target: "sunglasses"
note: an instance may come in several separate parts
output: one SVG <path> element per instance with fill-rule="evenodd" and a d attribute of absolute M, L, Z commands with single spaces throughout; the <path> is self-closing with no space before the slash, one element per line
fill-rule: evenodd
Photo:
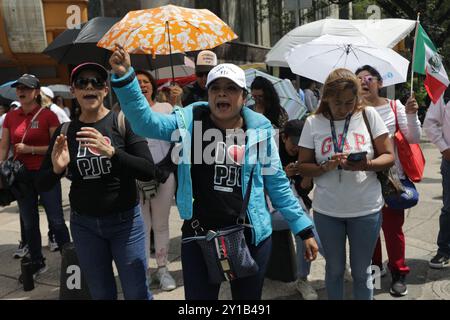
<path fill-rule="evenodd" d="M 75 88 L 80 89 L 86 89 L 90 83 L 94 89 L 98 89 L 96 90 L 102 89 L 106 87 L 106 83 L 103 79 L 93 77 L 95 78 L 79 78 L 75 80 L 74 84 Z"/>
<path fill-rule="evenodd" d="M 209 73 L 210 72 L 196 72 L 196 76 L 200 78 L 205 77 L 207 77 Z"/>

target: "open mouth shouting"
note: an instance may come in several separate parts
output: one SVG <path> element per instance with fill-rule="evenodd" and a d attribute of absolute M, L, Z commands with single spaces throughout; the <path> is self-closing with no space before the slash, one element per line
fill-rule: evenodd
<path fill-rule="evenodd" d="M 94 94 L 90 93 L 90 94 L 83 95 L 83 100 L 89 102 L 93 102 L 98 100 L 98 96 Z"/>
<path fill-rule="evenodd" d="M 226 112 L 230 110 L 231 108 L 231 104 L 228 102 L 224 101 L 220 101 L 216 103 L 216 107 L 219 112 Z"/>

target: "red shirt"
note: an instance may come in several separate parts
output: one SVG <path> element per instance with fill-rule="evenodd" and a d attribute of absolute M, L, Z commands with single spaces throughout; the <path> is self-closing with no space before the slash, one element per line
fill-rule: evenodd
<path fill-rule="evenodd" d="M 29 128 L 25 136 L 23 143 L 29 146 L 49 146 L 50 138 L 49 128 L 57 128 L 60 124 L 56 115 L 48 109 L 44 108 L 30 126 L 30 123 L 35 114 L 39 111 L 40 107 L 36 106 L 30 113 L 25 114 L 22 108 L 21 108 L 8 112 L 3 123 L 3 128 L 9 129 L 10 141 L 12 148 L 15 144 L 20 143 L 27 128 Z M 17 154 L 17 159 L 21 161 L 28 170 L 39 170 L 40 167 L 45 155 L 40 155 L 28 153 L 26 154 Z"/>

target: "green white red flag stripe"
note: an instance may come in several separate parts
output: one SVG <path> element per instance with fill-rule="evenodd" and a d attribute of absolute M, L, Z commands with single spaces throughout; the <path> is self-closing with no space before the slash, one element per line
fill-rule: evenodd
<path fill-rule="evenodd" d="M 414 72 L 426 75 L 424 85 L 431 100 L 435 103 L 438 101 L 448 86 L 450 82 L 442 62 L 441 56 L 439 55 L 435 46 L 420 24 L 418 24 L 418 28 L 414 55 L 413 68 Z"/>

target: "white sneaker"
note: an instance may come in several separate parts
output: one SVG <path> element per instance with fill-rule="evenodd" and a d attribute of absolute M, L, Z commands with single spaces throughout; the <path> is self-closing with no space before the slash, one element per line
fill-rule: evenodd
<path fill-rule="evenodd" d="M 19 243 L 19 247 L 17 248 L 13 254 L 13 258 L 16 259 L 22 258 L 28 254 L 29 250 L 29 248 L 27 244 L 24 244 L 21 240 Z"/>
<path fill-rule="evenodd" d="M 161 267 L 157 270 L 156 274 L 156 278 L 159 280 L 161 290 L 166 291 L 170 291 L 175 289 L 176 287 L 176 283 L 174 279 L 170 274 L 167 268 L 168 267 Z"/>
<path fill-rule="evenodd" d="M 59 247 L 56 241 L 55 236 L 56 235 L 52 234 L 48 236 L 48 245 L 49 249 L 51 252 L 55 252 L 55 251 L 59 250 Z"/>
<path fill-rule="evenodd" d="M 318 296 L 316 290 L 312 287 L 308 281 L 309 280 L 298 278 L 300 279 L 297 279 L 295 284 L 297 289 L 302 296 L 304 300 L 317 300 Z"/>

